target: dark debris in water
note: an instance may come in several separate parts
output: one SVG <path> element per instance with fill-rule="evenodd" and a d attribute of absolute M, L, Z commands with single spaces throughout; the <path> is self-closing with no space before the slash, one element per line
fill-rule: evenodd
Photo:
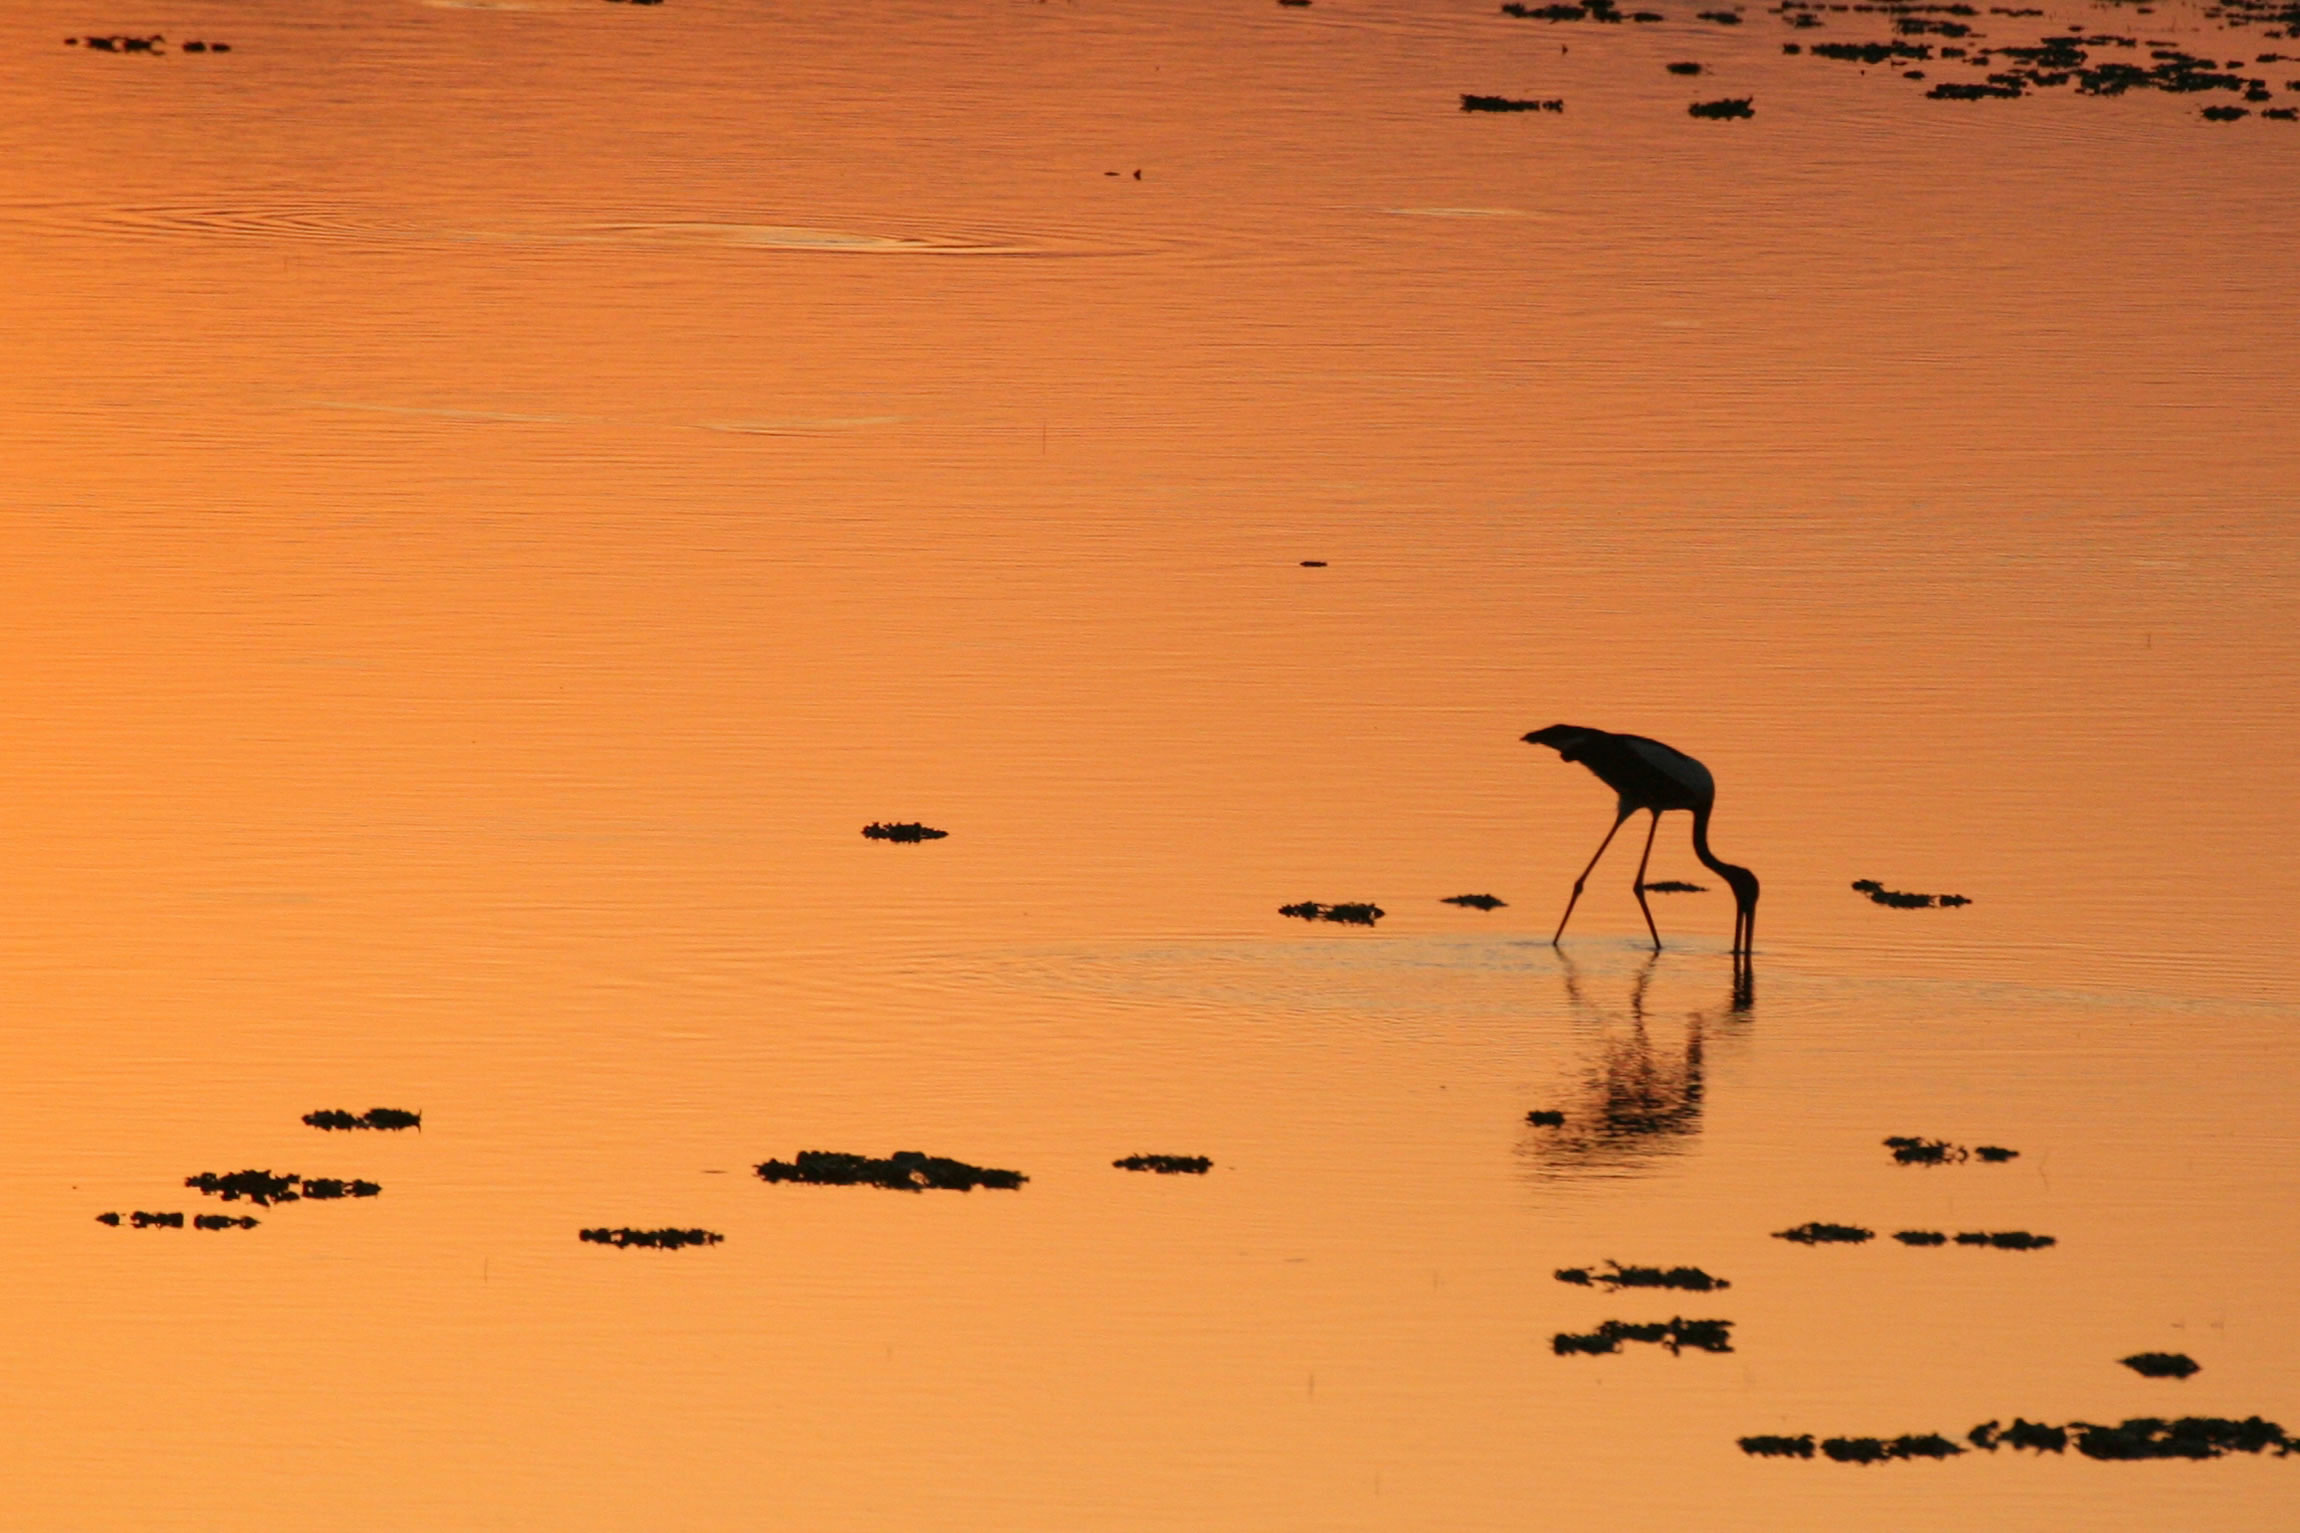
<path fill-rule="evenodd" d="M 1949 1238 L 1944 1232 L 1912 1229 L 1895 1232 L 1893 1238 L 1904 1245 L 1919 1247 L 1931 1247 L 1946 1245 Z"/>
<path fill-rule="evenodd" d="M 2032 1250 L 2048 1248 L 2057 1245 L 2056 1237 L 2021 1231 L 2001 1231 L 1997 1232 L 1959 1232 L 1953 1239 L 1960 1245 L 2010 1250 Z"/>
<path fill-rule="evenodd" d="M 1936 895 L 1904 892 L 1886 889 L 1877 880 L 1854 880 L 1851 887 L 1869 898 L 1872 902 L 1892 908 L 1903 909 L 1960 907 L 1972 903 L 1969 897 L 1953 894 Z"/>
<path fill-rule="evenodd" d="M 345 1110 L 320 1110 L 305 1114 L 301 1121 L 310 1126 L 324 1130 L 386 1130 L 421 1129 L 422 1113 L 375 1106 L 362 1114 L 355 1115 Z"/>
<path fill-rule="evenodd" d="M 1730 1320 L 1714 1319 L 1688 1320 L 1676 1316 L 1667 1322 L 1639 1323 L 1606 1321 L 1591 1333 L 1557 1333 L 1551 1341 L 1555 1355 L 1605 1355 L 1619 1352 L 1624 1341 L 1664 1345 L 1673 1355 L 1689 1349 L 1714 1353 L 1730 1353 Z"/>
<path fill-rule="evenodd" d="M 946 838 L 949 833 L 917 822 L 874 822 L 864 827 L 861 833 L 865 838 L 896 843 L 915 843 Z"/>
<path fill-rule="evenodd" d="M 1213 1163 L 1210 1157 L 1149 1154 L 1137 1154 L 1113 1161 L 1113 1167 L 1130 1171 L 1149 1171 L 1164 1175 L 1179 1174 L 1205 1174 L 1210 1171 Z"/>
<path fill-rule="evenodd" d="M 724 1238 L 720 1233 L 698 1228 L 686 1229 L 671 1227 L 652 1229 L 638 1229 L 626 1227 L 580 1229 L 578 1238 L 583 1242 L 607 1245 L 618 1248 L 635 1247 L 657 1249 L 673 1249 L 721 1243 Z"/>
<path fill-rule="evenodd" d="M 1812 1458 L 1815 1450 L 1815 1440 L 1811 1434 L 1792 1436 L 1760 1434 L 1738 1438 L 1738 1444 L 1743 1452 L 1752 1456 Z"/>
<path fill-rule="evenodd" d="M 1697 76 L 1703 73 L 1703 64 L 1693 61 L 1679 61 L 1666 64 L 1667 71 L 1672 74 L 1686 76 Z"/>
<path fill-rule="evenodd" d="M 1940 1459 L 1961 1454 L 1966 1450 L 1944 1436 L 1929 1434 L 1907 1434 L 1889 1439 L 1862 1437 L 1837 1437 L 1825 1439 L 1820 1444 L 1822 1453 L 1832 1461 L 1864 1464 L 1920 1458 Z"/>
<path fill-rule="evenodd" d="M 1889 1136 L 1882 1142 L 1891 1150 L 1895 1163 L 1905 1165 L 1937 1165 L 1957 1163 L 1976 1158 L 1988 1163 L 2004 1163 L 2016 1158 L 2019 1152 L 1999 1146 L 1979 1146 L 1972 1149 L 1946 1141 L 1910 1136 Z"/>
<path fill-rule="evenodd" d="M 1700 1292 L 1729 1288 L 1731 1284 L 1696 1267 L 1625 1266 L 1609 1258 L 1603 1269 L 1585 1267 L 1558 1269 L 1554 1274 L 1556 1280 L 1578 1286 L 1602 1286 L 1613 1291 L 1629 1288 L 1662 1288 Z"/>
<path fill-rule="evenodd" d="M 1484 894 L 1466 894 L 1444 897 L 1440 902 L 1462 907 L 1488 911 L 1504 907 L 1507 902 L 1489 893 Z"/>
<path fill-rule="evenodd" d="M 2142 1352 L 2119 1359 L 2121 1364 L 2144 1377 L 2184 1379 L 2200 1371 L 2202 1366 L 2184 1353 Z"/>
<path fill-rule="evenodd" d="M 1357 925 L 1371 927 L 1387 913 L 1380 906 L 1371 902 L 1347 902 L 1327 906 L 1310 900 L 1279 907 L 1279 913 L 1284 916 L 1305 920 Z"/>
<path fill-rule="evenodd" d="M 1462 112 L 1508 113 L 1539 112 L 1562 113 L 1566 104 L 1562 98 L 1539 99 L 1506 97 L 1463 93 L 1460 98 Z"/>
<path fill-rule="evenodd" d="M 124 1224 L 135 1229 L 156 1228 L 184 1228 L 185 1216 L 180 1212 L 152 1212 L 139 1210 L 126 1215 L 109 1211 L 95 1216 L 95 1221 L 116 1228 Z M 209 1227 L 203 1223 L 200 1227 Z"/>
<path fill-rule="evenodd" d="M 1873 1239 L 1874 1231 L 1862 1227 L 1811 1221 L 1804 1225 L 1773 1233 L 1774 1237 L 1798 1243 L 1812 1245 L 1831 1243 L 1859 1244 Z"/>
<path fill-rule="evenodd" d="M 1651 893 L 1706 893 L 1708 887 L 1680 880 L 1661 880 L 1643 883 L 1640 887 L 1643 891 Z"/>
<path fill-rule="evenodd" d="M 1709 101 L 1691 103 L 1688 107 L 1688 115 L 1698 118 L 1726 120 L 1751 118 L 1755 115 L 1752 98 L 1721 98 Z"/>
<path fill-rule="evenodd" d="M 914 1192 L 930 1189 L 969 1191 L 977 1186 L 1009 1190 L 1019 1188 L 1028 1178 L 1019 1172 L 974 1166 L 956 1160 L 903 1150 L 883 1159 L 844 1152 L 801 1151 L 793 1162 L 769 1160 L 755 1167 L 756 1174 L 769 1183 L 792 1182 L 834 1186 L 865 1185 Z"/>
<path fill-rule="evenodd" d="M 1566 1119 L 1565 1113 L 1560 1110 L 1544 1110 L 1538 1109 L 1530 1111 L 1525 1115 L 1527 1123 L 1539 1127 L 1562 1127 Z"/>
<path fill-rule="evenodd" d="M 374 1197 L 382 1191 L 380 1185 L 369 1181 L 302 1177 L 294 1173 L 276 1175 L 266 1170 L 250 1170 L 225 1174 L 205 1173 L 186 1178 L 184 1185 L 228 1202 L 245 1198 L 261 1206 L 307 1199 L 320 1200 Z"/>
<path fill-rule="evenodd" d="M 2132 1418 L 2114 1426 L 2078 1421 L 2055 1425 L 2016 1418 L 2008 1428 L 1993 1419 L 1973 1427 L 1965 1436 L 1973 1448 L 1993 1453 L 2003 1446 L 2038 1453 L 2063 1454 L 2072 1444 L 2083 1456 L 2102 1461 L 2154 1459 L 2215 1459 L 2235 1453 L 2294 1455 L 2300 1448 L 2279 1424 L 2254 1416 L 2240 1420 L 2210 1417 Z M 1943 1459 L 1967 1450 L 1939 1434 L 1914 1434 L 1893 1438 L 1838 1437 L 1821 1440 L 1820 1451 L 1834 1462 L 1865 1464 L 1918 1458 Z M 1812 1437 L 1756 1436 L 1738 1439 L 1743 1452 L 1755 1456 L 1810 1458 Z"/>

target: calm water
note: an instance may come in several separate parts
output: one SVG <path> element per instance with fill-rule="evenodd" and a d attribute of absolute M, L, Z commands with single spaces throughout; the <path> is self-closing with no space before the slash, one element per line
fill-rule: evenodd
<path fill-rule="evenodd" d="M 1892 36 L 1882 16 L 1609 27 L 1507 20 L 1483 3 L 822 5 L 358 4 L 278 10 L 138 1 L 135 11 L 0 10 L 1 869 L 1 1473 L 14 1525 L 45 1528 L 1344 1529 L 2290 1527 L 2300 1499 L 2291 1463 L 2110 1464 L 2005 1453 L 1865 1468 L 1744 1458 L 1745 1433 L 1873 1434 L 2188 1412 L 2300 1422 L 2297 801 L 2299 123 L 2202 121 L 2194 94 L 1933 102 L 1897 73 L 1779 49 Z M 1660 736 L 1716 771 L 1718 851 L 1765 878 L 1753 995 L 1734 995 L 1722 893 L 1654 897 L 1669 951 L 1649 957 L 1617 847 L 1555 952 L 1547 935 L 1610 806 L 1595 780 L 1516 737 L 1558 719 Z M 762 1185 L 748 1168 L 802 1149 L 925 1150 L 1028 1172 L 1022 1192 L 919 1195 Z M 375 1200 L 269 1208 L 252 1231 L 107 1229 L 102 1210 L 225 1211 L 181 1181 L 249 1166 L 381 1182 Z M 1974 21 L 2001 42 L 2097 28 L 2228 60 L 2300 46 L 2165 5 Z M 1552 1334 L 1676 1314 L 1732 1319 L 1732 1353 L 1554 1357 Z M 2046 1251 L 1791 1246 L 1768 1233 L 1806 1221 L 2052 1233 Z M 1722 1273 L 1725 1293 L 1605 1296 L 1550 1276 L 1611 1257 Z M 2009 1166 L 1894 1167 L 1885 1134 L 2017 1146 Z M 422 1134 L 316 1134 L 303 1112 L 420 1107 Z M 708 1250 L 602 1251 L 580 1227 L 713 1228 Z M 1274 912 L 1298 899 L 1381 901 L 1377 931 L 1299 926 Z M 1973 898 L 1958 910 L 1886 911 L 1847 889 L 1854 878 Z M 1212 1155 L 1204 1180 L 1112 1171 L 1133 1151 Z M 2187 1382 L 2139 1380 L 2115 1359 L 2161 1348 L 2205 1365 Z M 168 37 L 158 58 L 59 46 L 94 29 Z M 1567 100 L 1564 113 L 1463 114 L 1462 92 Z M 1651 875 L 1714 884 L 1669 823 Z M 914 848 L 855 834 L 892 818 L 951 830 Z M 1687 101 L 1745 94 L 1753 121 L 1691 121 Z"/>

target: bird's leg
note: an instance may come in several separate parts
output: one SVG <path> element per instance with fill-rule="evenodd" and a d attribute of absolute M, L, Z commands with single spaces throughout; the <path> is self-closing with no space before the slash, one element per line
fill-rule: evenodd
<path fill-rule="evenodd" d="M 1654 809 L 1652 815 L 1647 843 L 1638 868 L 1634 890 L 1652 938 L 1655 953 L 1662 949 L 1646 897 L 1644 885 L 1650 854 L 1657 831 L 1660 810 Z"/>
<path fill-rule="evenodd" d="M 1575 905 L 1583 891 L 1586 880 L 1621 825 L 1629 816 L 1632 811 L 1625 808 L 1618 813 L 1616 819 L 1580 876 L 1576 879 L 1568 904 L 1553 938 L 1553 946 L 1557 946 Z"/>

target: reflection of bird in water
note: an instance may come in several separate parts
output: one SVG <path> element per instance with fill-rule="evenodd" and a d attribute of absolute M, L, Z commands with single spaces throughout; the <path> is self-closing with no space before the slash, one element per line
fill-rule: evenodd
<path fill-rule="evenodd" d="M 1753 921 L 1760 883 L 1750 870 L 1721 861 L 1710 850 L 1706 831 L 1715 800 L 1714 778 L 1699 761 L 1655 740 L 1558 723 L 1522 736 L 1525 742 L 1556 748 L 1563 760 L 1582 764 L 1618 793 L 1617 818 L 1575 884 L 1552 944 L 1558 943 L 1588 877 L 1623 821 L 1642 809 L 1653 816 L 1634 889 L 1657 952 L 1661 946 L 1645 893 L 1645 874 L 1661 812 L 1683 809 L 1694 814 L 1692 841 L 1696 857 L 1726 881 L 1735 895 L 1736 917 L 1732 951 L 1737 955 L 1753 951 Z"/>
<path fill-rule="evenodd" d="M 1646 1016 L 1646 996 L 1656 960 L 1649 957 L 1630 980 L 1627 1031 L 1609 1029 L 1596 1039 L 1593 1056 L 1558 1107 L 1565 1121 L 1557 1129 L 1537 1131 L 1525 1148 L 1543 1160 L 1580 1169 L 1627 1167 L 1686 1146 L 1700 1130 L 1704 1108 L 1705 1052 L 1708 1029 L 1719 1017 L 1719 1008 L 1688 1012 L 1682 1041 L 1656 1039 Z M 1569 958 L 1562 961 L 1567 1000 L 1578 1014 L 1602 1022 L 1610 1019 L 1587 996 L 1578 970 Z M 1746 970 L 1737 965 L 1729 1005 L 1722 1011 L 1727 1022 L 1746 1020 L 1753 999 Z"/>

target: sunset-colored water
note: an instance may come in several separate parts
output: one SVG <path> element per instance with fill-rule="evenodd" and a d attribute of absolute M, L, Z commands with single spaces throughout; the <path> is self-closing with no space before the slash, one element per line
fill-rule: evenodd
<path fill-rule="evenodd" d="M 2164 4 L 1970 17 L 1999 44 L 2111 31 L 2260 74 L 2271 100 L 2211 123 L 2233 91 L 1926 98 L 1963 60 L 1847 62 L 1781 48 L 1897 37 L 1886 11 L 1555 24 L 1446 0 L 814 4 L 116 3 L 0 9 L 0 994 L 0 1524 L 31 1529 L 509 1528 L 734 1530 L 2289 1529 L 2300 1514 L 2300 1464 L 2270 1456 L 2132 1463 L 2008 1450 L 1871 1466 L 1744 1455 L 1744 1435 L 1963 1436 L 1979 1422 L 2258 1415 L 2300 1432 L 2300 924 L 2300 621 L 2300 238 L 2300 93 L 2300 24 Z M 1597 780 L 1518 737 L 1558 721 L 1659 737 L 1715 772 L 1717 852 L 1764 879 L 1750 984 L 1735 987 L 1729 900 L 1671 815 L 1656 844 L 1658 957 L 1629 891 L 1644 823 L 1623 829 L 1556 949 L 1549 934 L 1613 807 Z M 1028 1174 L 1019 1192 L 769 1186 L 751 1168 L 807 1149 L 938 1154 Z M 1730 1319 L 1731 1351 L 1558 1356 L 1553 1336 L 1670 1317 Z M 253 1208 L 183 1184 L 247 1167 L 380 1183 L 379 1196 Z M 1605 1262 L 1699 1265 L 1730 1289 L 1609 1293 L 1552 1277 Z M 2017 1148 L 2009 1164 L 1894 1165 L 1888 1134 Z M 709 1228 L 705 1248 L 615 1251 L 576 1238 L 594 1226 Z M 1899 1229 L 2049 1233 L 2044 1250 L 1903 1246 Z M 306 1112 L 419 1109 L 420 1132 L 317 1132 Z M 259 1216 L 252 1230 L 105 1226 L 134 1210 Z M 1373 930 L 1281 918 L 1301 900 L 1379 902 Z M 1135 1151 L 1211 1156 L 1204 1177 L 1113 1170 Z M 1772 1239 L 1811 1219 L 1875 1229 L 1859 1246 Z M 1463 112 L 1463 93 L 1565 101 L 1563 112 Z M 2141 1379 L 2119 1357 L 2188 1353 L 2194 1378 Z M 1889 910 L 1852 880 L 1972 902 Z M 91 34 L 165 37 L 152 54 L 62 45 Z M 917 846 L 857 834 L 908 819 L 950 832 Z M 1689 101 L 1748 96 L 1753 119 L 1694 120 Z"/>

